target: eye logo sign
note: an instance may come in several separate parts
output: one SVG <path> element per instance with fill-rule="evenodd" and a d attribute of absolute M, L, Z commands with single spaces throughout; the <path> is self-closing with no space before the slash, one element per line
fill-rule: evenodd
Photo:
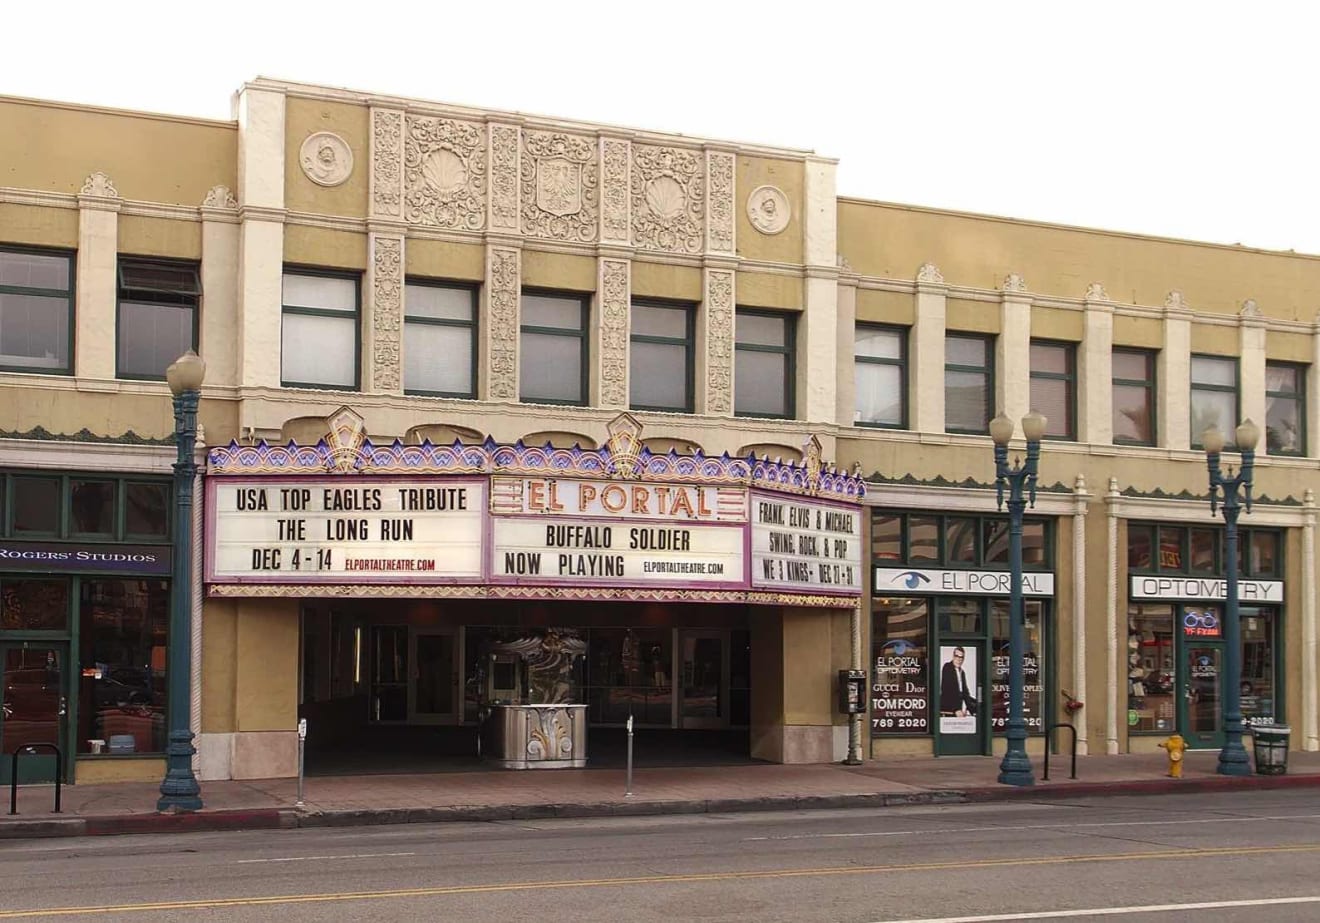
<path fill-rule="evenodd" d="M 892 578 L 893 582 L 901 581 L 904 586 L 910 589 L 915 589 L 919 587 L 924 583 L 929 583 L 931 582 L 929 577 L 917 571 L 908 571 L 896 575 Z"/>
<path fill-rule="evenodd" d="M 914 645 L 906 639 L 896 639 L 888 642 L 882 647 L 882 653 L 886 655 L 897 656 L 901 657 L 907 655 L 909 651 L 913 649 Z"/>

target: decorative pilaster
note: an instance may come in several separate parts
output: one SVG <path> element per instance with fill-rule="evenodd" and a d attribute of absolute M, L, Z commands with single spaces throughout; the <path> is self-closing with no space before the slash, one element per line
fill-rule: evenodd
<path fill-rule="evenodd" d="M 1119 593 L 1119 573 L 1118 518 L 1117 505 L 1121 499 L 1117 478 L 1110 477 L 1106 495 L 1107 512 L 1106 517 L 1107 536 L 1106 547 L 1106 711 L 1105 718 L 1106 754 L 1113 755 L 1119 754 L 1118 724 L 1120 663 L 1123 677 L 1127 673 L 1126 658 L 1119 659 L 1118 615 Z"/>
<path fill-rule="evenodd" d="M 1190 446 L 1190 369 L 1191 347 L 1190 332 L 1192 311 L 1186 304 L 1180 291 L 1171 291 L 1166 298 L 1163 323 L 1164 342 L 1157 359 L 1157 373 L 1159 384 L 1159 444 L 1165 448 L 1187 450 Z"/>
<path fill-rule="evenodd" d="M 790 416 L 821 424 L 834 423 L 837 396 L 838 290 L 837 202 L 836 185 L 837 162 L 821 158 L 808 158 L 805 163 L 803 229 L 806 270 L 803 315 L 799 322 L 797 385 L 797 408 L 789 408 Z"/>
<path fill-rule="evenodd" d="M 697 348 L 700 394 L 698 398 L 698 412 L 710 415 L 731 415 L 733 411 L 735 274 L 732 270 L 707 268 L 704 272 L 704 294 Z"/>
<path fill-rule="evenodd" d="M 520 204 L 519 194 L 520 152 L 519 134 L 521 129 L 516 125 L 491 122 L 488 127 L 491 158 L 488 225 L 493 232 L 518 233 Z"/>
<path fill-rule="evenodd" d="M 916 280 L 916 311 L 911 343 L 912 357 L 909 379 L 912 429 L 924 433 L 943 433 L 945 429 L 945 346 L 947 315 L 947 286 L 939 268 L 927 261 L 918 270 Z"/>
<path fill-rule="evenodd" d="M 1102 285 L 1097 282 L 1088 286 L 1084 306 L 1084 329 L 1079 361 L 1078 440 L 1084 443 L 1103 445 L 1113 443 L 1112 379 L 1113 325 L 1114 307 Z"/>
<path fill-rule="evenodd" d="M 402 220 L 403 174 L 403 138 L 404 112 L 396 110 L 373 108 L 371 112 L 371 125 L 370 215 L 375 218 Z"/>
<path fill-rule="evenodd" d="M 1302 705 L 1303 749 L 1310 751 L 1320 750 L 1320 706 L 1317 702 L 1317 658 L 1320 654 L 1317 644 L 1317 614 L 1316 595 L 1312 588 L 1316 587 L 1316 545 L 1315 540 L 1317 509 L 1315 492 L 1307 487 L 1303 500 L 1302 559 L 1302 586 L 1307 589 L 1301 594 L 1302 604 Z"/>
<path fill-rule="evenodd" d="M 1266 322 L 1257 303 L 1250 299 L 1244 302 L 1239 313 L 1239 356 L 1240 420 L 1251 419 L 1262 427 L 1263 433 L 1266 420 Z M 1261 446 L 1262 455 L 1267 447 Z"/>
<path fill-rule="evenodd" d="M 625 246 L 630 244 L 631 215 L 630 210 L 631 145 L 628 140 L 603 136 L 600 140 L 601 182 L 601 220 L 600 243 Z"/>
<path fill-rule="evenodd" d="M 603 258 L 598 261 L 599 322 L 593 351 L 599 356 L 599 391 L 598 406 L 609 408 L 627 408 L 629 403 L 630 293 L 630 261 Z"/>
<path fill-rule="evenodd" d="M 995 342 L 996 410 L 1016 422 L 1032 409 L 1030 405 L 1030 358 L 1031 297 L 1027 292 L 1026 282 L 1020 274 L 1012 273 L 1003 281 L 1000 317 L 1000 333 Z"/>
<path fill-rule="evenodd" d="M 836 373 L 836 421 L 839 425 L 846 426 L 852 425 L 856 417 L 856 363 L 846 358 L 854 355 L 856 347 L 856 306 L 859 277 L 842 266 L 838 286 L 838 321 L 836 333 L 836 354 L 839 358 Z M 840 264 L 844 262 L 840 256 Z"/>
<path fill-rule="evenodd" d="M 364 371 L 363 379 L 370 393 L 402 394 L 403 390 L 402 330 L 404 305 L 404 237 L 371 233 L 369 237 L 368 304 L 364 306 L 367 319 L 366 350 L 369 365 Z"/>
<path fill-rule="evenodd" d="M 285 201 L 285 96 L 281 90 L 247 84 L 238 95 L 238 200 L 240 204 L 238 311 L 235 327 L 238 346 L 236 383 L 241 387 L 278 387 L 281 380 L 281 318 Z"/>
<path fill-rule="evenodd" d="M 1073 494 L 1074 508 L 1072 520 L 1073 570 L 1073 663 L 1072 667 L 1074 688 L 1078 697 L 1085 703 L 1088 696 L 1087 689 L 1086 571 L 1087 555 L 1085 526 L 1090 496 L 1084 475 L 1078 474 L 1075 481 Z M 1084 714 L 1077 728 L 1077 753 L 1086 756 L 1089 751 L 1088 719 Z"/>
<path fill-rule="evenodd" d="M 237 327 L 239 291 L 239 258 L 240 234 L 237 199 L 226 185 L 218 185 L 210 189 L 199 209 L 202 219 L 202 246 L 201 281 L 207 308 L 200 313 L 199 352 L 207 361 L 209 379 L 216 384 L 231 385 L 237 382 L 237 347 L 240 337 Z"/>
<path fill-rule="evenodd" d="M 706 154 L 706 167 L 708 179 L 709 197 L 707 208 L 706 243 L 707 252 L 713 255 L 735 256 L 735 156 L 731 153 L 708 150 Z"/>
<path fill-rule="evenodd" d="M 1307 437 L 1306 454 L 1310 457 L 1320 456 L 1320 375 L 1314 370 L 1320 370 L 1320 311 L 1313 319 L 1311 330 L 1311 372 L 1305 376 L 1306 399 L 1306 413 L 1307 417 L 1305 421 Z"/>
<path fill-rule="evenodd" d="M 114 379 L 116 374 L 115 337 L 110 335 L 116 328 L 117 278 L 117 223 L 122 201 L 114 184 L 106 174 L 98 171 L 87 176 L 77 198 L 79 211 L 79 239 L 76 276 L 77 294 L 75 354 L 72 358 L 74 374 L 83 379 Z"/>
<path fill-rule="evenodd" d="M 485 282 L 483 287 L 484 315 L 489 321 L 483 337 L 484 368 L 486 372 L 485 393 L 481 399 L 496 401 L 517 401 L 519 397 L 519 343 L 521 276 L 521 250 L 516 248 L 487 246 Z"/>

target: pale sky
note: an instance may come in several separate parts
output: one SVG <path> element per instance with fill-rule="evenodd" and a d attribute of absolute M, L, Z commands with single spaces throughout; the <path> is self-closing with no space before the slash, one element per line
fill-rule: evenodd
<path fill-rule="evenodd" d="M 11 3 L 2 14 L 6 48 L 0 58 L 0 93 L 213 118 L 229 118 L 231 94 L 244 81 L 260 75 L 433 100 L 727 139 L 805 148 L 840 159 L 839 195 L 1085 226 L 1320 254 L 1320 190 L 1316 181 L 1320 10 L 1303 2 L 969 2 L 841 3 L 828 0 L 747 3 L 568 0 L 532 3 L 234 2 Z"/>

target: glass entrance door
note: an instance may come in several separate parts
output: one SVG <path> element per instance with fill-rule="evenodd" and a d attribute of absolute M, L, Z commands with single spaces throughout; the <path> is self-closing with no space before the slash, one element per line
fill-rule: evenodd
<path fill-rule="evenodd" d="M 1224 744 L 1223 724 L 1222 673 L 1223 645 L 1219 643 L 1196 642 L 1186 644 L 1183 664 L 1185 672 L 1184 676 L 1181 726 L 1189 747 L 1195 749 L 1218 749 Z"/>
<path fill-rule="evenodd" d="M 371 634 L 372 647 L 369 709 L 371 722 L 406 722 L 408 715 L 409 671 L 408 667 L 409 645 L 409 630 L 407 626 L 373 626 Z"/>
<path fill-rule="evenodd" d="M 941 669 L 938 701 L 937 755 L 979 755 L 986 752 L 986 729 L 992 710 L 985 706 L 985 660 L 983 642 L 959 642 L 941 643 L 939 650 Z"/>
<path fill-rule="evenodd" d="M 457 647 L 454 634 L 450 631 L 414 630 L 411 640 L 411 657 L 412 671 L 409 692 L 409 722 L 425 724 L 452 724 L 457 722 L 457 706 L 459 681 L 456 652 Z"/>
<path fill-rule="evenodd" d="M 679 699 L 677 703 L 679 728 L 724 728 L 729 726 L 729 646 L 727 633 L 718 631 L 681 631 L 679 648 L 681 685 Z"/>
<path fill-rule="evenodd" d="M 11 782 L 12 756 L 15 750 L 27 744 L 53 744 L 65 750 L 67 707 L 67 644 L 46 642 L 0 643 L 0 782 Z M 55 779 L 56 759 L 49 750 L 19 757 L 19 782 L 51 782 Z"/>

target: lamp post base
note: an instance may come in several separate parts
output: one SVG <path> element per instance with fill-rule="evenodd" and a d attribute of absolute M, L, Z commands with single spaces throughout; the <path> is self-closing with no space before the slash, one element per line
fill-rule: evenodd
<path fill-rule="evenodd" d="M 1031 786 L 1035 784 L 1034 773 L 1029 759 L 1024 752 L 1016 752 L 1011 750 L 1005 753 L 1000 765 L 1000 771 L 997 781 L 1002 784 L 1018 786 Z"/>
<path fill-rule="evenodd" d="M 1226 743 L 1219 753 L 1218 762 L 1216 769 L 1217 774 L 1231 776 L 1245 776 L 1250 775 L 1252 771 L 1249 757 L 1245 748 L 1240 741 Z"/>
<path fill-rule="evenodd" d="M 192 744 L 194 735 L 189 729 L 171 731 L 167 753 L 167 772 L 160 788 L 161 795 L 157 803 L 157 811 L 164 813 L 191 813 L 202 809 L 203 803 L 200 797 L 200 786 L 193 772 L 191 758 L 196 751 Z"/>

